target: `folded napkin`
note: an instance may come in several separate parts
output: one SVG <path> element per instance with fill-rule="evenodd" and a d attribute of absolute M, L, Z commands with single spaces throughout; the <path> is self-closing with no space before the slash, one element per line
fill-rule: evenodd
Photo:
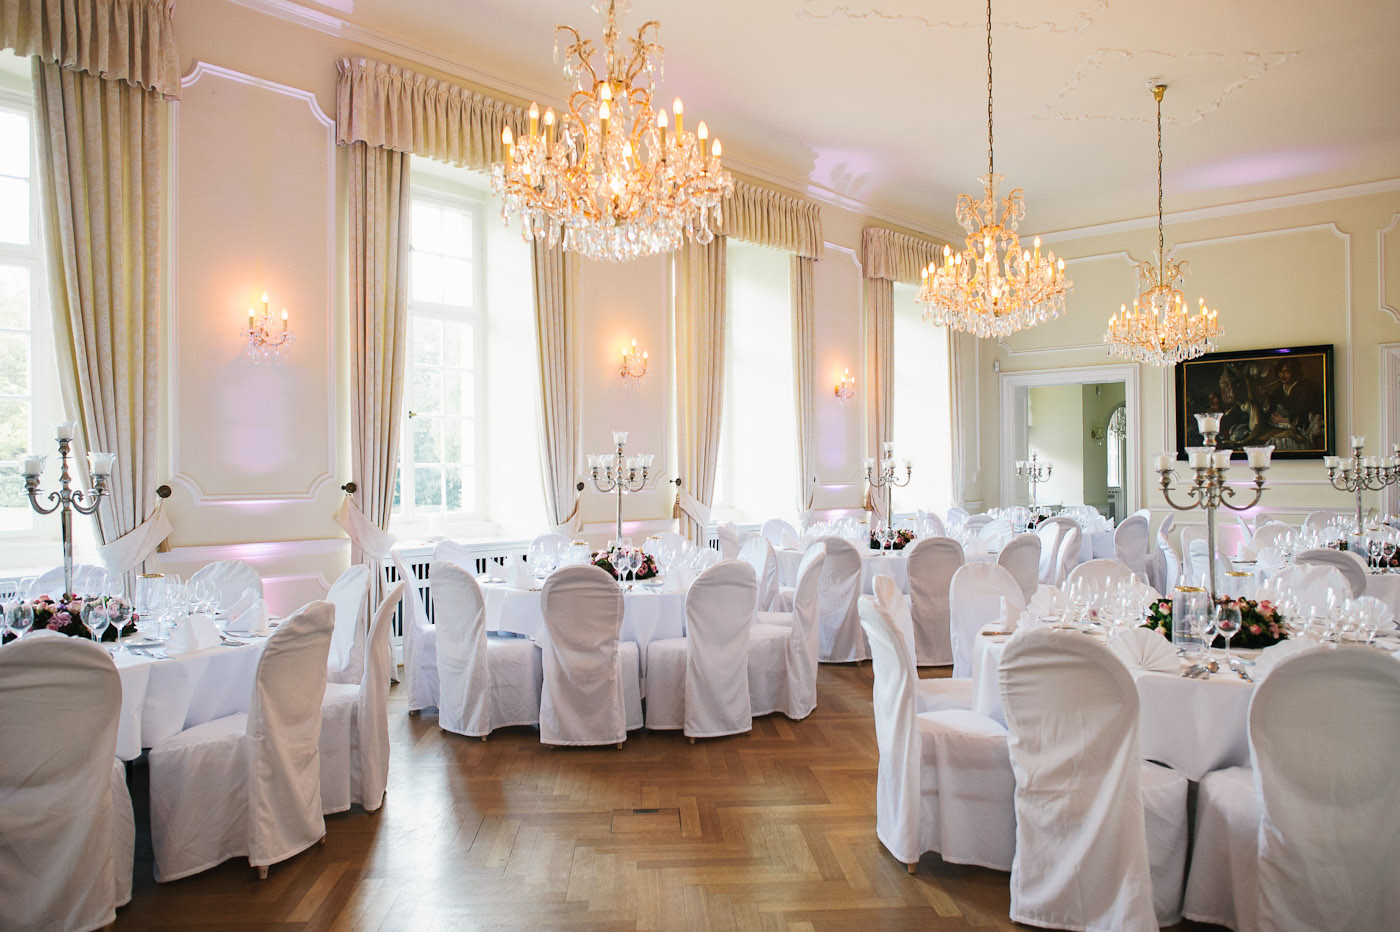
<path fill-rule="evenodd" d="M 1353 605 L 1356 612 L 1369 612 L 1372 619 L 1376 621 L 1378 634 L 1393 634 L 1396 629 L 1396 623 L 1393 611 L 1387 603 L 1373 596 L 1361 596 L 1354 599 Z"/>
<path fill-rule="evenodd" d="M 253 635 L 265 635 L 268 630 L 268 615 L 264 601 L 256 590 L 250 588 L 244 591 L 243 595 L 235 602 L 235 606 L 227 614 L 229 620 L 225 626 L 225 631 L 229 633 Z"/>
<path fill-rule="evenodd" d="M 164 647 L 168 656 L 174 656 L 217 646 L 221 640 L 219 630 L 210 616 L 201 613 L 185 617 L 178 624 Z"/>
<path fill-rule="evenodd" d="M 1022 609 L 1012 605 L 1004 595 L 1000 600 L 999 614 L 996 623 L 999 629 L 1005 631 L 1015 631 L 1022 614 Z"/>
<path fill-rule="evenodd" d="M 502 575 L 507 585 L 515 588 L 528 589 L 532 588 L 537 584 L 531 568 L 521 555 L 517 555 L 513 558 L 508 558 L 502 567 Z"/>
<path fill-rule="evenodd" d="M 1259 567 L 1268 572 L 1276 572 L 1282 568 L 1285 561 L 1282 551 L 1276 547 L 1266 546 L 1259 549 L 1256 553 L 1255 558 Z"/>
<path fill-rule="evenodd" d="M 1180 669 L 1180 661 L 1171 643 L 1156 630 L 1140 627 L 1128 629 L 1109 640 L 1108 646 L 1131 671 L 1177 673 Z"/>
<path fill-rule="evenodd" d="M 261 595 L 256 589 L 247 588 L 233 604 L 222 608 L 223 614 L 229 618 L 234 618 L 244 613 L 257 602 L 261 600 Z"/>
<path fill-rule="evenodd" d="M 1235 559 L 1242 561 L 1252 561 L 1257 560 L 1257 554 L 1255 548 L 1248 544 L 1243 544 L 1238 550 Z"/>
<path fill-rule="evenodd" d="M 1037 621 L 1043 617 L 1060 615 L 1064 609 L 1064 602 L 1062 594 L 1057 587 L 1046 585 L 1041 585 L 1036 590 L 1022 615 L 1022 619 L 1032 619 Z"/>

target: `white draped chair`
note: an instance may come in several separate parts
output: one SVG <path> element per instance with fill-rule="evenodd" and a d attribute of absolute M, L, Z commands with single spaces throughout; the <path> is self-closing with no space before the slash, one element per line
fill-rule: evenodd
<path fill-rule="evenodd" d="M 984 513 L 966 515 L 961 523 L 961 527 L 965 530 L 974 533 L 979 533 L 987 525 L 995 520 L 992 515 Z"/>
<path fill-rule="evenodd" d="M 225 608 L 234 605 L 248 589 L 253 589 L 260 599 L 264 595 L 262 583 L 256 569 L 249 563 L 239 560 L 224 560 L 211 563 L 198 570 L 190 576 L 189 583 L 206 582 L 214 586 L 218 594 L 218 607 Z"/>
<path fill-rule="evenodd" d="M 911 615 L 914 632 L 915 658 L 917 665 L 947 666 L 953 662 L 950 631 L 950 585 L 954 574 L 966 562 L 963 548 L 957 540 L 945 536 L 917 539 L 906 554 Z"/>
<path fill-rule="evenodd" d="M 876 792 L 876 835 L 887 850 L 913 873 L 923 852 L 935 851 L 947 862 L 978 865 L 1004 871 L 1010 868 L 1014 849 L 1015 829 L 1013 803 L 1014 782 L 1007 749 L 1006 730 L 991 718 L 968 711 L 917 712 L 917 672 L 905 636 L 880 600 L 867 598 L 860 601 L 861 622 L 871 646 L 874 678 L 873 705 L 878 752 Z"/>
<path fill-rule="evenodd" d="M 1143 581 L 1148 581 L 1148 569 L 1149 545 L 1151 541 L 1149 520 L 1138 513 L 1124 519 L 1114 531 L 1113 539 L 1116 559 L 1127 566 Z"/>
<path fill-rule="evenodd" d="M 1015 776 L 1016 845 L 1011 881 L 1010 919 L 1032 925 L 1071 929 L 1150 930 L 1179 921 L 1187 844 L 1187 779 L 1171 770 L 1142 760 L 1138 736 L 1138 693 L 1126 666 L 1104 645 L 1076 633 L 1040 628 L 1017 631 L 1005 648 L 999 669 L 999 686 L 1008 729 L 1010 756 Z"/>
<path fill-rule="evenodd" d="M 328 659 L 328 682 L 340 684 L 357 684 L 361 681 L 365 663 L 365 617 L 369 592 L 370 570 L 365 564 L 357 564 L 346 569 L 329 588 L 326 598 L 334 607 L 335 623 Z"/>
<path fill-rule="evenodd" d="M 1067 583 L 1072 583 L 1076 580 L 1081 580 L 1103 592 L 1110 586 L 1127 584 L 1134 581 L 1135 574 L 1129 566 L 1115 559 L 1094 559 L 1081 564 L 1073 569 L 1069 575 Z"/>
<path fill-rule="evenodd" d="M 1024 599 L 1028 602 L 1039 586 L 1041 547 L 1040 538 L 1031 532 L 1015 536 L 1001 549 L 996 562 L 1008 570 L 1020 588 Z"/>
<path fill-rule="evenodd" d="M 1038 568 L 1038 582 L 1043 585 L 1056 585 L 1058 581 L 1057 577 L 1059 552 L 1058 546 L 1064 531 L 1061 524 L 1043 521 L 1036 527 L 1035 532 L 1041 543 L 1041 547 Z"/>
<path fill-rule="evenodd" d="M 1303 649 L 1282 658 L 1258 684 L 1248 712 L 1252 768 L 1233 768 L 1206 774 L 1198 790 L 1194 847 L 1183 912 L 1186 917 L 1239 930 L 1272 929 L 1394 930 L 1400 922 L 1400 884 L 1396 884 L 1400 848 L 1400 745 L 1393 738 L 1400 730 L 1400 663 L 1378 651 L 1344 647 Z"/>
<path fill-rule="evenodd" d="M 752 715 L 759 716 L 781 711 L 791 719 L 800 720 L 812 712 L 817 702 L 816 681 L 820 643 L 818 625 L 820 598 L 820 581 L 826 554 L 825 545 L 816 543 L 806 549 L 798 568 L 793 595 L 793 611 L 789 613 L 759 613 L 757 622 L 750 627 L 747 660 L 748 678 Z"/>
<path fill-rule="evenodd" d="M 861 630 L 857 602 L 860 595 L 863 568 L 861 553 L 851 541 L 838 537 L 823 537 L 820 542 L 826 546 L 826 557 L 821 574 L 819 628 L 821 662 L 839 662 L 862 661 L 869 658 L 869 649 Z"/>
<path fill-rule="evenodd" d="M 1015 533 L 1009 518 L 997 518 L 984 523 L 977 531 L 978 538 L 986 543 L 990 549 L 999 550 L 1007 546 Z"/>
<path fill-rule="evenodd" d="M 1303 522 L 1302 527 L 1309 530 L 1320 530 L 1326 527 L 1327 525 L 1337 514 L 1333 512 L 1323 511 L 1313 511 L 1306 516 Z"/>
<path fill-rule="evenodd" d="M 436 632 L 428 617 L 418 585 L 418 579 L 395 550 L 391 555 L 398 579 L 407 582 L 407 589 L 403 598 L 402 625 L 402 658 L 409 713 L 413 714 L 424 709 L 436 707 L 439 695 L 439 690 L 435 645 Z"/>
<path fill-rule="evenodd" d="M 1303 612 L 1324 612 L 1327 608 L 1330 595 L 1338 601 L 1346 598 L 1349 592 L 1349 585 L 1339 569 L 1333 566 L 1322 564 L 1303 564 L 1295 563 L 1282 570 L 1265 585 L 1277 595 L 1290 591 L 1299 601 Z"/>
<path fill-rule="evenodd" d="M 543 744 L 585 746 L 615 744 L 621 748 L 628 731 L 642 726 L 640 694 L 640 658 L 636 642 L 619 640 L 624 608 L 623 597 L 615 579 L 604 570 L 591 564 L 557 568 L 545 582 L 541 595 L 544 630 L 542 640 L 543 682 L 540 701 L 540 739 Z"/>
<path fill-rule="evenodd" d="M 1283 536 L 1296 531 L 1291 525 L 1278 521 L 1272 520 L 1265 523 L 1257 529 L 1251 541 L 1251 546 L 1256 553 L 1266 547 L 1278 547 L 1279 539 Z"/>
<path fill-rule="evenodd" d="M 441 540 L 436 543 L 433 552 L 433 561 L 442 561 L 454 564 L 471 573 L 476 574 L 476 556 L 472 550 L 457 541 L 449 540 Z M 567 539 L 560 535 L 542 535 L 546 537 L 557 537 L 565 541 L 564 546 L 567 547 Z M 495 569 L 494 563 L 490 568 Z"/>
<path fill-rule="evenodd" d="M 1068 577 L 1073 568 L 1081 562 L 1081 551 L 1083 531 L 1076 525 L 1067 528 L 1060 539 L 1056 573 L 1057 585 L 1062 584 Z"/>
<path fill-rule="evenodd" d="M 99 565 L 77 564 L 73 568 L 73 586 L 76 593 L 62 593 L 64 577 L 64 566 L 59 566 L 45 572 L 36 578 L 22 597 L 31 600 L 45 594 L 56 599 L 65 594 L 90 595 L 97 594 L 106 574 L 105 568 Z"/>
<path fill-rule="evenodd" d="M 9 930 L 93 930 L 114 922 L 116 908 L 131 900 L 135 824 L 123 765 L 115 756 L 122 687 L 111 657 L 94 643 L 38 631 L 0 649 L 0 849 L 0 927 Z"/>
<path fill-rule="evenodd" d="M 971 680 L 967 678 L 950 677 L 919 678 L 916 682 L 916 709 L 919 713 L 952 710 L 969 710 L 972 704 Z M 910 610 L 911 599 L 902 594 L 892 576 L 878 573 L 873 579 L 874 596 L 862 596 L 862 601 L 872 598 L 879 603 L 883 612 L 890 618 L 905 641 L 911 656 L 917 657 L 915 625 Z"/>
<path fill-rule="evenodd" d="M 781 548 L 787 546 L 789 541 L 799 539 L 800 535 L 795 527 L 790 523 L 780 518 L 770 518 L 763 523 L 761 531 L 762 537 L 768 541 L 774 548 Z"/>
<path fill-rule="evenodd" d="M 454 564 L 436 560 L 429 566 L 433 589 L 436 637 L 435 648 L 439 694 L 437 703 L 439 728 L 457 734 L 484 739 L 496 728 L 539 724 L 543 672 L 540 647 L 528 638 L 487 635 L 484 596 L 474 574 Z"/>
<path fill-rule="evenodd" d="M 328 683 L 321 705 L 321 730 L 319 739 L 322 809 L 326 814 L 348 810 L 352 804 L 359 804 L 368 812 L 381 807 L 387 783 L 390 749 L 387 713 L 391 657 L 389 639 L 393 616 L 402 599 L 406 585 L 402 580 L 390 589 L 375 611 L 368 638 L 368 659 L 358 684 Z"/>
<path fill-rule="evenodd" d="M 151 829 L 157 882 L 166 882 L 199 873 L 233 857 L 246 857 L 265 879 L 268 866 L 296 855 L 324 837 L 318 751 L 327 656 L 334 623 L 334 608 L 329 602 L 309 602 L 274 630 L 260 656 L 248 712 L 223 717 L 185 730 L 157 744 L 149 753 Z"/>
<path fill-rule="evenodd" d="M 552 546 L 561 555 L 567 551 L 571 542 L 570 538 L 563 534 L 552 532 L 549 532 L 535 536 L 529 546 L 528 551 L 534 552 L 537 547 Z M 439 554 L 435 552 L 435 559 L 441 558 Z M 470 571 L 473 567 L 465 567 Z"/>
<path fill-rule="evenodd" d="M 945 525 L 948 530 L 955 529 L 963 525 L 970 516 L 968 510 L 960 506 L 954 505 L 947 510 L 945 517 Z"/>
<path fill-rule="evenodd" d="M 1158 528 L 1155 540 L 1155 548 L 1148 565 L 1148 582 L 1161 593 L 1170 593 L 1177 583 L 1181 565 L 1179 556 L 1170 542 L 1169 535 L 1174 522 L 1174 513 L 1169 512 L 1163 518 Z"/>
<path fill-rule="evenodd" d="M 1328 548 L 1314 548 L 1305 550 L 1295 556 L 1295 564 L 1304 566 L 1315 565 L 1331 566 L 1338 570 L 1345 579 L 1349 588 L 1346 594 L 1352 597 L 1360 597 L 1366 594 L 1367 580 L 1367 563 L 1361 557 L 1350 551 L 1333 550 Z"/>
<path fill-rule="evenodd" d="M 1015 580 L 1005 568 L 995 563 L 969 563 L 956 570 L 950 585 L 950 601 L 951 615 L 950 630 L 953 659 L 953 677 L 965 678 L 971 676 L 973 645 L 981 628 L 1001 616 L 1001 604 L 1003 599 L 1018 618 L 1025 605 L 1025 601 Z"/>
<path fill-rule="evenodd" d="M 749 565 L 754 570 L 756 581 L 755 610 L 759 612 L 779 611 L 784 607 L 780 602 L 780 585 L 778 564 L 773 546 L 766 538 L 755 534 L 749 534 L 744 537 L 740 547 L 737 559 Z"/>
<path fill-rule="evenodd" d="M 721 559 L 733 559 L 737 558 L 740 545 L 741 534 L 735 525 L 731 522 L 723 522 L 717 525 L 716 532 L 719 545 L 719 551 Z"/>
<path fill-rule="evenodd" d="M 749 632 L 754 623 L 755 575 L 751 566 L 740 560 L 725 560 L 701 573 L 688 590 L 685 601 L 686 637 L 652 640 L 647 651 L 647 695 L 646 726 L 653 730 L 683 729 L 689 739 L 706 738 L 749 732 L 753 726 L 748 671 Z"/>

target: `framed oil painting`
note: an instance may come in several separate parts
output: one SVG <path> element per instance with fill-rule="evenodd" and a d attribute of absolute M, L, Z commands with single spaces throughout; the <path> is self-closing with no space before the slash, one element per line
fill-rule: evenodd
<path fill-rule="evenodd" d="M 1335 379 L 1332 344 L 1206 354 L 1176 366 L 1176 435 L 1178 451 L 1203 443 L 1193 414 L 1219 411 L 1223 416 L 1217 445 L 1220 450 L 1273 444 L 1275 459 L 1309 459 L 1335 454 Z"/>

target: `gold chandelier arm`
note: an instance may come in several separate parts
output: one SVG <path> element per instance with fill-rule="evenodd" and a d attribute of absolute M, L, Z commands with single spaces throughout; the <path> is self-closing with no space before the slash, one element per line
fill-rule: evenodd
<path fill-rule="evenodd" d="M 559 24 L 556 28 L 556 44 L 560 32 L 568 33 L 574 40 L 564 48 L 564 59 L 573 58 L 581 72 L 588 72 L 590 89 L 598 84 L 597 74 L 591 63 L 593 51 L 593 43 L 591 39 L 584 39 L 577 30 L 570 26 Z"/>

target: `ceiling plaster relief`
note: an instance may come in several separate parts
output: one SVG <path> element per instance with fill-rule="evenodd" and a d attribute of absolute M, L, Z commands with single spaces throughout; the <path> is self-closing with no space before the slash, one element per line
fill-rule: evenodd
<path fill-rule="evenodd" d="M 937 18 L 912 11 L 927 5 L 916 0 L 893 0 L 877 5 L 861 3 L 834 3 L 829 0 L 802 0 L 795 14 L 797 19 L 823 20 L 838 19 L 917 24 L 932 29 L 964 29 L 982 31 L 987 27 L 984 17 L 960 18 Z M 995 27 L 1057 34 L 1079 34 L 1091 27 L 1094 17 L 1108 8 L 1110 0 L 1099 0 L 1095 3 L 1080 5 L 1069 12 L 1069 22 L 1059 23 L 1049 20 L 994 20 Z M 1038 2 L 1032 8 L 1040 8 Z"/>

